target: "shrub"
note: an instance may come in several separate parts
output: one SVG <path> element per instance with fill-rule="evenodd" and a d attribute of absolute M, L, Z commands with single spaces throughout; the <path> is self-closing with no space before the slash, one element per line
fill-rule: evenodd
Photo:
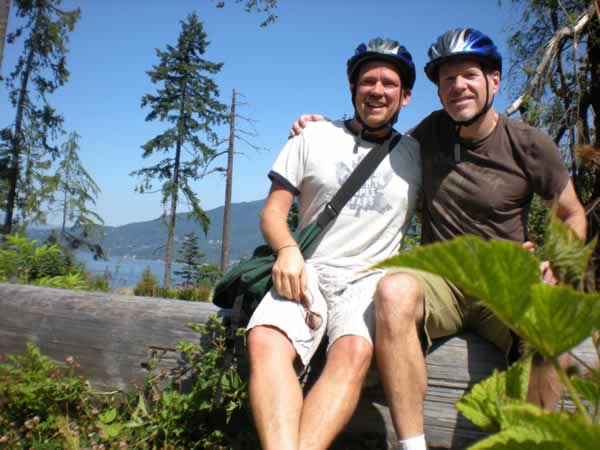
<path fill-rule="evenodd" d="M 210 297 L 211 292 L 211 288 L 206 286 L 198 286 L 196 287 L 184 288 L 180 288 L 176 290 L 176 296 L 175 298 L 183 300 L 194 301 L 208 301 Z"/>
<path fill-rule="evenodd" d="M 8 235 L 0 248 L 0 280 L 8 280 L 26 283 L 41 279 L 67 275 L 81 270 L 76 267 L 71 256 L 59 246 L 46 244 L 39 246 L 36 240 L 30 240 L 23 236 L 17 235 Z"/>
<path fill-rule="evenodd" d="M 80 448 L 193 449 L 254 449 L 259 447 L 246 410 L 246 383 L 242 381 L 235 366 L 223 368 L 225 345 L 225 329 L 220 318 L 211 317 L 206 325 L 189 325 L 200 334 L 202 344 L 187 342 L 179 343 L 179 349 L 185 356 L 185 361 L 170 383 L 164 386 L 164 373 L 154 371 L 142 389 L 128 393 L 117 392 L 107 393 L 95 392 L 76 374 L 77 364 L 72 358 L 67 358 L 68 368 L 54 363 L 40 353 L 36 347 L 28 344 L 26 356 L 9 356 L 6 363 L 0 364 L 0 448 L 76 449 Z M 185 381 L 192 380 L 192 387 L 185 392 L 181 387 Z M 214 401 L 217 389 L 221 392 L 221 402 Z"/>
<path fill-rule="evenodd" d="M 110 289 L 110 285 L 112 278 L 110 271 L 107 268 L 101 276 L 95 276 L 89 273 L 84 273 L 86 283 L 91 291 L 99 291 L 108 292 Z"/>
<path fill-rule="evenodd" d="M 149 267 L 144 270 L 144 271 L 140 280 L 134 289 L 134 294 L 140 296 L 146 296 L 151 297 L 156 296 L 157 291 L 158 287 L 158 283 L 156 277 L 153 273 Z"/>

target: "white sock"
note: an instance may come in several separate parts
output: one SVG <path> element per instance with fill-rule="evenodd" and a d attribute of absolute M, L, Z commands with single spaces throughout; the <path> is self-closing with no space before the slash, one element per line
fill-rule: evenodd
<path fill-rule="evenodd" d="M 424 434 L 416 436 L 406 439 L 400 440 L 399 442 L 401 450 L 427 450 Z"/>

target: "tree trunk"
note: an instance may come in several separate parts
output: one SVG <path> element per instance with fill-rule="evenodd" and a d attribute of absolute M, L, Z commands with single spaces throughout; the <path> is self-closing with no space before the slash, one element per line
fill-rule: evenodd
<path fill-rule="evenodd" d="M 12 159 L 11 165 L 8 176 L 8 182 L 9 186 L 7 198 L 5 221 L 3 232 L 5 234 L 10 234 L 12 230 L 14 212 L 16 200 L 17 186 L 19 174 L 23 121 L 27 96 L 27 90 L 29 79 L 31 74 L 34 56 L 34 50 L 30 48 L 20 88 L 15 124 L 15 130 L 13 138 Z"/>
<path fill-rule="evenodd" d="M 591 22 L 588 41 L 588 57 L 590 68 L 590 105 L 594 112 L 594 134 L 592 138 L 592 144 L 594 145 L 596 152 L 600 152 L 600 17 L 596 14 Z M 591 199 L 592 201 L 600 197 L 600 172 L 597 168 L 595 176 L 594 190 Z"/>
<path fill-rule="evenodd" d="M 171 195 L 171 206 L 167 226 L 167 233 L 168 231 L 165 261 L 165 268 L 163 285 L 166 289 L 170 288 L 170 283 L 173 249 L 174 236 L 176 220 L 176 214 L 178 197 L 179 183 L 179 176 L 181 153 L 181 148 L 182 146 L 181 141 L 177 141 L 176 150 L 173 179 L 173 191 Z"/>
<path fill-rule="evenodd" d="M 233 166 L 234 152 L 235 126 L 236 92 L 234 88 L 232 91 L 232 103 L 230 115 L 230 128 L 228 154 L 226 181 L 226 191 L 224 209 L 223 232 L 221 258 L 220 270 L 224 273 L 227 269 L 229 264 L 230 230 L 230 219 L 231 207 L 232 187 Z"/>
<path fill-rule="evenodd" d="M 65 241 L 65 235 L 67 218 L 67 214 L 68 206 L 67 208 L 68 200 L 68 192 L 66 187 L 64 191 L 63 204 L 63 210 L 62 219 L 61 230 L 60 234 L 59 241 L 62 245 Z"/>
<path fill-rule="evenodd" d="M 3 55 L 6 38 L 6 33 L 8 25 L 8 21 L 10 8 L 10 0 L 0 0 L 0 71 L 1 71 L 3 60 Z"/>

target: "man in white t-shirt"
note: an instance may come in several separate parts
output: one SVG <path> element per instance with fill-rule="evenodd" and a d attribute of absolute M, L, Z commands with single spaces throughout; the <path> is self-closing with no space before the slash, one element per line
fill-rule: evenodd
<path fill-rule="evenodd" d="M 350 418 L 358 401 L 362 384 L 372 360 L 374 331 L 373 294 L 382 272 L 363 272 L 364 268 L 397 252 L 403 235 L 410 223 L 421 187 L 421 163 L 418 143 L 408 136 L 402 137 L 366 182 L 340 212 L 339 216 L 322 232 L 317 246 L 311 254 L 303 256 L 287 226 L 287 216 L 294 199 L 298 196 L 300 228 L 312 223 L 359 162 L 376 146 L 389 144 L 399 110 L 409 102 L 415 77 L 411 54 L 395 40 L 375 39 L 359 46 L 346 65 L 355 112 L 352 120 L 316 123 L 307 127 L 301 135 L 289 141 L 278 156 L 269 175 L 272 186 L 261 216 L 261 228 L 267 242 L 278 253 L 272 275 L 274 288 L 262 301 L 250 320 L 247 337 L 250 365 L 250 402 L 263 449 L 326 449 Z M 326 364 L 322 374 L 304 399 L 296 370 L 306 367 L 325 334 L 329 344 Z"/>

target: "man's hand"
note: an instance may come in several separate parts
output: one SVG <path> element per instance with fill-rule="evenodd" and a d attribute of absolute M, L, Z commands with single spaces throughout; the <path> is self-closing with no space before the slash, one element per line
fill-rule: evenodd
<path fill-rule="evenodd" d="M 278 255 L 272 270 L 272 276 L 273 284 L 276 290 L 282 297 L 299 302 L 303 293 L 306 288 L 306 274 L 303 255 L 297 246 L 285 247 L 278 251 Z"/>
<path fill-rule="evenodd" d="M 555 277 L 552 270 L 551 265 L 549 261 L 542 261 L 540 264 L 540 271 L 542 275 L 542 279 L 544 283 L 551 285 L 557 285 L 558 281 Z M 522 244 L 522 247 L 534 254 L 535 254 L 536 244 L 530 241 L 527 241 Z"/>
<path fill-rule="evenodd" d="M 308 122 L 314 121 L 318 121 L 327 120 L 324 116 L 317 114 L 305 114 L 300 116 L 300 117 L 292 126 L 290 130 L 288 138 L 292 138 L 299 135 L 306 126 Z"/>

